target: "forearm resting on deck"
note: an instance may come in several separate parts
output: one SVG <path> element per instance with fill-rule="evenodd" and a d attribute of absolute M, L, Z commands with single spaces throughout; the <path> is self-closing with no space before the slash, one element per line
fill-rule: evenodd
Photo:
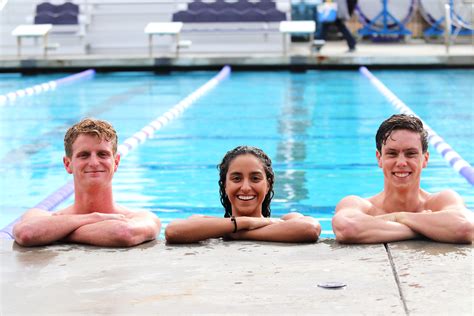
<path fill-rule="evenodd" d="M 229 218 L 208 217 L 198 216 L 194 216 L 187 219 L 173 221 L 166 227 L 165 236 L 168 243 L 192 243 L 202 241 L 211 238 L 215 238 L 222 237 L 231 233 L 237 228 L 238 231 L 255 229 L 264 226 L 269 225 L 273 222 L 268 218 L 248 217 L 235 217 L 236 224 Z"/>
<path fill-rule="evenodd" d="M 319 237 L 321 230 L 320 224 L 314 219 L 309 217 L 300 216 L 282 217 L 285 218 L 289 218 L 291 219 L 275 222 L 269 225 L 252 230 L 248 230 L 240 231 L 234 234 L 230 234 L 229 237 L 236 240 L 254 240 L 280 242 L 315 242 Z"/>
<path fill-rule="evenodd" d="M 75 215 L 52 215 L 45 211 L 34 210 L 29 212 L 14 226 L 13 232 L 17 243 L 23 246 L 36 246 L 49 244 L 62 239 L 83 225 L 114 219 L 122 218 L 124 216 L 117 214 L 109 214 L 95 213 Z M 31 213 L 35 213 L 34 214 L 30 216 Z"/>
<path fill-rule="evenodd" d="M 336 236 L 336 240 L 342 243 L 378 243 L 412 239 L 418 236 L 416 232 L 406 225 L 400 223 L 389 221 L 359 212 L 339 212 L 333 217 L 332 224 L 334 232 Z"/>
<path fill-rule="evenodd" d="M 396 221 L 409 227 L 414 231 L 436 241 L 454 243 L 472 243 L 474 231 L 474 224 L 472 218 L 472 214 L 467 214 L 468 211 L 452 210 L 443 210 L 436 212 L 423 212 L 419 213 L 403 212 L 397 213 L 395 217 Z"/>
<path fill-rule="evenodd" d="M 135 221 L 131 219 L 105 221 L 82 226 L 77 229 L 66 238 L 67 241 L 106 247 L 128 247 L 137 245 L 147 241 L 155 239 L 160 232 L 161 224 L 157 218 L 146 221 Z"/>

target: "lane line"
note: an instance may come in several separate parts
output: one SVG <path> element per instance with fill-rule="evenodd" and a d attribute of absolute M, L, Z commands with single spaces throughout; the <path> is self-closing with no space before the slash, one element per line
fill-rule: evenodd
<path fill-rule="evenodd" d="M 62 78 L 39 84 L 29 87 L 4 94 L 0 96 L 0 106 L 4 106 L 12 103 L 19 98 L 22 98 L 26 96 L 31 96 L 52 90 L 54 90 L 58 87 L 76 82 L 81 80 L 93 78 L 95 74 L 95 70 L 91 69 L 72 75 Z"/>
<path fill-rule="evenodd" d="M 228 66 L 224 66 L 218 74 L 185 98 L 162 115 L 157 118 L 127 139 L 123 143 L 118 146 L 118 153 L 124 158 L 128 153 L 139 145 L 144 143 L 148 138 L 152 137 L 155 132 L 163 127 L 173 120 L 180 116 L 186 109 L 208 92 L 218 85 L 221 81 L 229 76 L 231 72 L 231 68 Z M 72 180 L 71 180 L 44 199 L 33 207 L 50 211 L 69 197 L 74 191 L 74 185 Z M 9 239 L 13 239 L 12 230 L 13 226 L 20 219 L 18 218 L 0 231 L 0 237 Z"/>

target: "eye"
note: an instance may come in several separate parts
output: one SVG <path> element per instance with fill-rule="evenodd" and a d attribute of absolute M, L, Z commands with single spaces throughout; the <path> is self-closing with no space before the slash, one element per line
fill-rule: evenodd
<path fill-rule="evenodd" d="M 99 157 L 104 158 L 106 158 L 110 156 L 111 155 L 107 152 L 99 152 Z"/>
<path fill-rule="evenodd" d="M 255 175 L 251 177 L 251 180 L 254 182 L 259 182 L 263 180 L 263 177 L 260 175 Z"/>
<path fill-rule="evenodd" d="M 238 175 L 232 175 L 231 177 L 230 175 L 230 180 L 234 182 L 239 182 L 241 179 L 242 178 Z"/>

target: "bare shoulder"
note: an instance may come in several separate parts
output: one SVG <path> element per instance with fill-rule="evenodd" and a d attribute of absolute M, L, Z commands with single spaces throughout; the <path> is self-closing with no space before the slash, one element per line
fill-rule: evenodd
<path fill-rule="evenodd" d="M 438 211 L 446 209 L 457 208 L 466 209 L 464 201 L 460 195 L 453 190 L 449 189 L 448 190 L 444 190 L 437 193 L 430 194 L 426 200 L 425 204 L 425 208 L 432 211 Z"/>
<path fill-rule="evenodd" d="M 336 207 L 336 212 L 343 211 L 341 210 L 347 209 L 351 209 L 361 211 L 365 213 L 367 213 L 373 206 L 372 201 L 371 203 L 370 199 L 363 198 L 359 196 L 354 195 L 350 195 L 345 197 L 339 201 Z"/>

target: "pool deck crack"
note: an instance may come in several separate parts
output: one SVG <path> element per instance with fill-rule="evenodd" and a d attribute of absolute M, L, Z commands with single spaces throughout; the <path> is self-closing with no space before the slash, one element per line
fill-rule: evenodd
<path fill-rule="evenodd" d="M 393 274 L 398 290 L 401 302 L 402 302 L 405 313 L 407 316 L 410 314 L 406 303 L 406 299 L 405 298 L 402 290 L 400 281 L 393 257 L 390 250 L 388 243 L 384 243 L 384 246 L 386 250 Z"/>

